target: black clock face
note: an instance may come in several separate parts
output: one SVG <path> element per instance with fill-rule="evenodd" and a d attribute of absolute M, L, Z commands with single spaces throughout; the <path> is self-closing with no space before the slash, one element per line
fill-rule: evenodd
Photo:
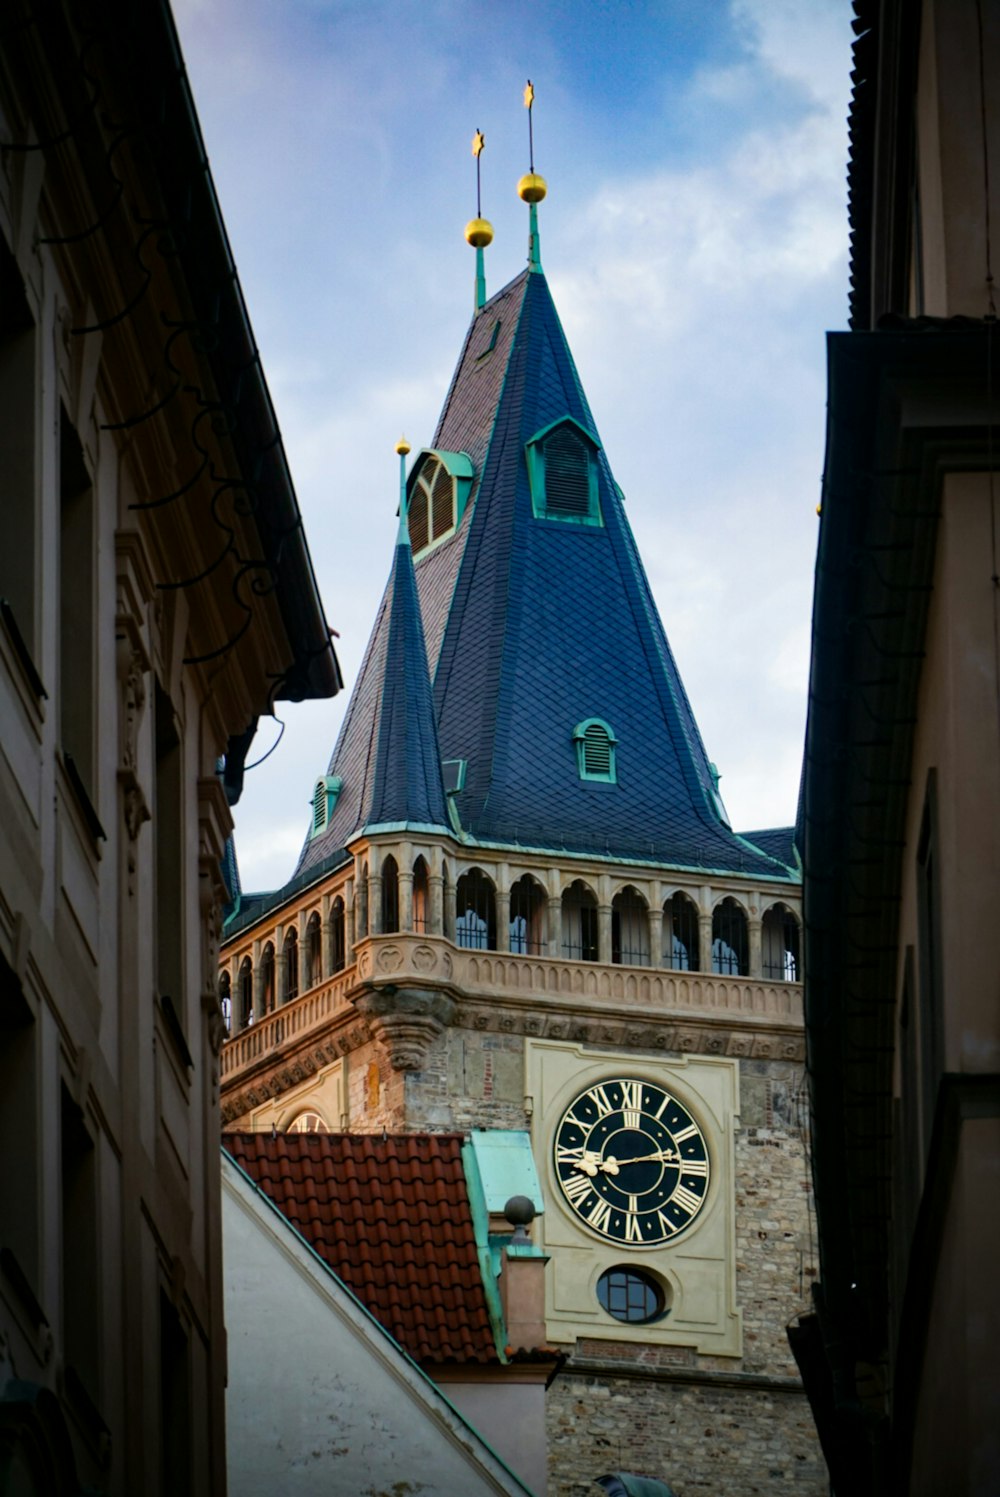
<path fill-rule="evenodd" d="M 615 1078 L 601 1082 L 580 1093 L 561 1118 L 554 1140 L 555 1173 L 565 1202 L 580 1221 L 596 1234 L 627 1246 L 660 1246 L 693 1224 L 707 1200 L 711 1163 L 705 1137 L 691 1114 L 665 1089 L 637 1078 Z"/>

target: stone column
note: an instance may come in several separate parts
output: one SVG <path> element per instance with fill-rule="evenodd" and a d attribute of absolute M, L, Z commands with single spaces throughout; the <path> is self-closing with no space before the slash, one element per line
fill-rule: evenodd
<path fill-rule="evenodd" d="M 382 883 L 380 873 L 371 871 L 371 863 L 368 880 L 368 927 L 370 935 L 377 935 L 382 933 Z"/>
<path fill-rule="evenodd" d="M 263 1003 L 264 997 L 263 984 L 264 978 L 261 954 L 261 943 L 259 939 L 253 942 L 252 958 L 253 974 L 253 987 L 252 1016 L 253 1022 L 259 1022 L 263 1016 Z"/>
<path fill-rule="evenodd" d="M 702 972 L 712 972 L 712 915 L 699 912 L 699 967 Z"/>
<path fill-rule="evenodd" d="M 510 952 L 510 890 L 506 882 L 502 888 L 498 887 L 495 894 L 497 933 L 496 947 L 499 952 Z"/>
<path fill-rule="evenodd" d="M 762 949 L 762 923 L 756 910 L 752 906 L 752 912 L 748 922 L 749 948 L 749 976 L 756 978 L 761 978 L 763 974 Z"/>
<path fill-rule="evenodd" d="M 400 932 L 413 932 L 413 871 L 414 855 L 412 846 L 408 841 L 400 844 L 398 859 L 398 920 Z"/>
<path fill-rule="evenodd" d="M 330 894 L 323 894 L 321 900 L 321 976 L 324 980 L 332 976 L 333 966 L 333 937 L 331 913 L 332 907 L 332 898 Z"/>
<path fill-rule="evenodd" d="M 650 965 L 656 968 L 663 967 L 663 928 L 664 924 L 662 905 L 658 902 L 649 905 L 647 912 L 649 931 Z"/>
<path fill-rule="evenodd" d="M 355 959 L 355 950 L 357 938 L 355 928 L 356 913 L 355 906 L 355 882 L 354 878 L 348 878 L 345 884 L 344 895 L 345 912 L 344 925 L 345 966 L 352 965 Z"/>
<path fill-rule="evenodd" d="M 449 883 L 443 891 L 443 934 L 449 939 L 454 941 L 456 937 L 456 903 L 457 881 Z M 432 881 L 432 902 L 441 896 L 440 884 L 443 884 L 443 879 L 439 881 L 439 889 L 435 891 L 433 878 Z"/>
<path fill-rule="evenodd" d="M 401 867 L 398 877 L 399 899 L 399 923 L 401 932 L 413 932 L 413 887 L 414 881 L 412 867 L 404 871 Z"/>
<path fill-rule="evenodd" d="M 600 903 L 597 911 L 598 925 L 598 961 L 605 964 L 610 964 L 612 960 L 612 908 L 610 904 Z"/>
<path fill-rule="evenodd" d="M 284 939 L 285 933 L 285 927 L 279 924 L 275 931 L 275 1005 L 276 1009 L 287 1001 L 288 985 L 288 955 Z"/>
<path fill-rule="evenodd" d="M 562 940 L 562 905 L 561 896 L 549 894 L 547 905 L 547 936 L 546 955 L 555 958 L 561 956 Z"/>
<path fill-rule="evenodd" d="M 441 936 L 445 933 L 443 899 L 444 883 L 443 874 L 433 871 L 428 873 L 428 913 L 427 918 L 428 934 Z"/>

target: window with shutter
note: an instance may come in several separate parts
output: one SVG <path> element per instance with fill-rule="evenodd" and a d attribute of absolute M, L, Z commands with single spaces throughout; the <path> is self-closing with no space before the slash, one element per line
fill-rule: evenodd
<path fill-rule="evenodd" d="M 536 518 L 564 521 L 585 525 L 602 525 L 598 491 L 597 445 L 592 435 L 573 418 L 567 417 L 537 433 L 527 444 L 526 451 L 533 511 Z"/>
<path fill-rule="evenodd" d="M 576 745 L 578 773 L 581 779 L 616 783 L 615 745 L 617 741 L 609 725 L 600 719 L 589 719 L 577 725 L 572 736 Z"/>

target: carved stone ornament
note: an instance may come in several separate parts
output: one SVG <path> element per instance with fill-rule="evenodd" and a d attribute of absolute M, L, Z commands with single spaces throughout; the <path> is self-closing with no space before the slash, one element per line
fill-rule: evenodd
<path fill-rule="evenodd" d="M 445 994 L 390 987 L 364 990 L 356 994 L 352 1000 L 357 1010 L 369 1020 L 372 1031 L 386 1050 L 390 1064 L 395 1071 L 419 1071 L 425 1067 L 432 1043 L 454 1017 L 456 1002 Z"/>

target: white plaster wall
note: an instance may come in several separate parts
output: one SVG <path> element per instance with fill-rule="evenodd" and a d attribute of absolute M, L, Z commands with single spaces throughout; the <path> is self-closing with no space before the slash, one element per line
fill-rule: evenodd
<path fill-rule="evenodd" d="M 275 1492 L 306 1497 L 329 1497 L 330 1492 L 468 1497 L 490 1493 L 524 1494 L 528 1489 L 500 1462 L 434 1386 L 357 1304 L 227 1158 L 223 1163 L 223 1245 L 229 1356 L 227 1403 L 229 1497 L 272 1497 Z"/>

